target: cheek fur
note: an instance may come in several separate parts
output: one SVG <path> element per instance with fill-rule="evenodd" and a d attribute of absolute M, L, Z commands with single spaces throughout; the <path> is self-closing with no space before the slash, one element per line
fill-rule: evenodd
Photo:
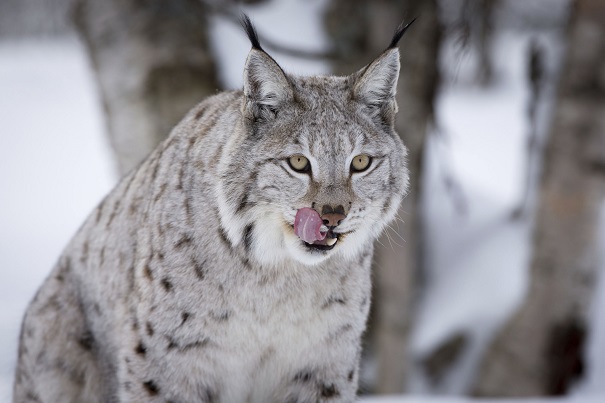
<path fill-rule="evenodd" d="M 266 196 L 274 200 L 278 200 L 287 205 L 293 204 L 304 196 L 307 191 L 308 181 L 288 173 L 283 168 L 276 165 L 267 165 L 260 170 L 257 179 L 257 189 Z"/>

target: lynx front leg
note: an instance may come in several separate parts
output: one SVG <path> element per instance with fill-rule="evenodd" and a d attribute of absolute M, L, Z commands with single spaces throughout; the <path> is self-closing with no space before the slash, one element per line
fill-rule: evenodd
<path fill-rule="evenodd" d="M 13 401 L 17 403 L 28 402 L 95 402 L 104 400 L 107 396 L 107 390 L 102 390 L 101 374 L 97 365 L 96 356 L 97 345 L 94 337 L 86 325 L 86 320 L 79 302 L 66 285 L 67 280 L 65 271 L 58 268 L 39 291 L 27 310 L 22 326 L 15 379 Z"/>

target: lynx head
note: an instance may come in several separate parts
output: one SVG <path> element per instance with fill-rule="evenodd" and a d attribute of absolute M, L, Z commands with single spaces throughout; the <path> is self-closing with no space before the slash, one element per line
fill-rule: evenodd
<path fill-rule="evenodd" d="M 397 43 L 409 25 L 399 27 L 388 49 L 362 69 L 346 77 L 322 76 L 298 77 L 285 73 L 275 60 L 261 48 L 256 32 L 248 18 L 244 16 L 243 25 L 252 44 L 244 69 L 244 87 L 241 99 L 241 113 L 219 165 L 220 183 L 218 191 L 221 224 L 233 244 L 242 244 L 259 263 L 277 265 L 293 260 L 309 265 L 316 264 L 330 257 L 353 258 L 372 243 L 395 214 L 407 187 L 406 149 L 394 129 L 394 120 L 397 109 L 395 96 L 400 64 Z"/>

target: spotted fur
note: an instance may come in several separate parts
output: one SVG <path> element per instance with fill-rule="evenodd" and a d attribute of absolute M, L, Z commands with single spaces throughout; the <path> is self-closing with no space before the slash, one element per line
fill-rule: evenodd
<path fill-rule="evenodd" d="M 366 67 L 347 77 L 298 77 L 286 74 L 260 47 L 257 39 L 246 61 L 244 90 L 216 94 L 193 109 L 141 166 L 123 179 L 84 223 L 29 306 L 22 325 L 14 391 L 14 402 L 348 402 L 356 397 L 361 339 L 369 308 L 372 243 L 394 215 L 407 187 L 406 151 L 392 125 L 397 106 L 394 98 L 399 66 L 399 52 L 393 45 Z M 321 211 L 328 204 L 347 215 L 335 229 L 340 238 L 332 251 L 309 249 L 293 232 L 294 217 L 299 208 L 311 207 Z M 288 164 L 288 157 L 300 153 L 310 160 L 310 172 L 296 173 Z M 373 162 L 367 171 L 356 173 L 350 167 L 354 155 L 369 154 Z"/>

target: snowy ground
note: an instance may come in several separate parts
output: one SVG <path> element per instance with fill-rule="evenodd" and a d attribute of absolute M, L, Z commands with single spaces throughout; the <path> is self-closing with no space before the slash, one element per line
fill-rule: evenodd
<path fill-rule="evenodd" d="M 525 287 L 529 232 L 527 223 L 509 223 L 508 216 L 518 200 L 523 166 L 524 120 L 526 94 L 523 84 L 523 52 L 527 37 L 517 35 L 500 39 L 498 56 L 501 75 L 496 91 L 489 95 L 478 89 L 450 86 L 445 89 L 437 105 L 438 122 L 450 145 L 433 139 L 427 165 L 429 176 L 426 195 L 428 232 L 431 240 L 429 267 L 430 292 L 424 297 L 412 342 L 413 354 L 420 356 L 457 329 L 467 329 L 473 337 L 473 343 L 440 388 L 441 393 L 461 393 L 472 375 L 480 352 L 492 331 L 516 305 Z M 110 155 L 102 133 L 101 115 L 88 65 L 78 44 L 69 40 L 44 43 L 0 44 L 0 159 L 0 402 L 9 401 L 20 320 L 27 303 L 76 229 L 115 181 Z M 587 393 L 605 395 L 605 287 L 601 286 L 594 312 L 596 327 L 588 351 L 590 370 L 588 379 L 581 389 L 583 402 L 605 402 L 604 396 L 588 398 Z M 443 169 L 455 172 L 469 204 L 468 214 L 463 218 L 456 213 L 441 181 Z M 248 46 L 240 37 L 240 45 L 228 46 L 230 52 L 243 54 L 240 62 L 231 60 L 233 71 L 224 73 L 223 81 L 235 87 Z M 367 399 L 372 402 L 467 402 L 462 398 L 408 396 Z M 325 71 L 325 66 L 312 64 L 298 68 L 276 55 L 288 70 L 305 73 Z M 411 388 L 416 393 L 426 392 L 428 387 L 420 369 L 415 367 Z M 226 39 L 238 29 L 217 21 L 214 31 Z M 324 44 L 320 36 L 309 39 L 308 45 Z M 300 11 L 301 26 L 312 24 Z M 314 1 L 314 7 L 322 7 L 322 1 Z M 250 14 L 261 23 L 264 17 Z"/>

